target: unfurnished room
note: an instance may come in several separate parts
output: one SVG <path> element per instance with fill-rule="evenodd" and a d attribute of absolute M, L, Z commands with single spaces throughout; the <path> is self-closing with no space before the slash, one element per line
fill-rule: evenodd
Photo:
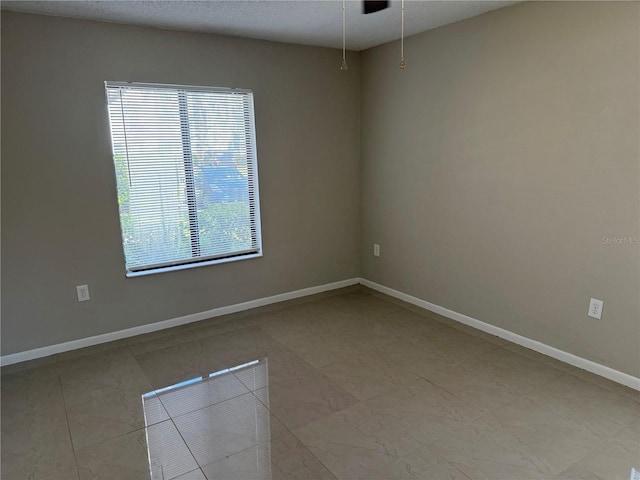
<path fill-rule="evenodd" d="M 640 480 L 640 2 L 347 0 L 247 1 L 7 1 L 1 2 L 1 479 L 6 480 Z"/>

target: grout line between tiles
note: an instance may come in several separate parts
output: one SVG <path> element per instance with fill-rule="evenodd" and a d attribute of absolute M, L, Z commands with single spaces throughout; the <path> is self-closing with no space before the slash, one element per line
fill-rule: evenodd
<path fill-rule="evenodd" d="M 332 474 L 335 478 L 337 480 L 339 479 L 338 475 L 327 465 L 309 449 L 309 448 L 295 433 L 291 431 L 290 433 L 296 438 L 308 453 L 314 458 Z"/>
<path fill-rule="evenodd" d="M 60 389 L 60 394 L 62 398 L 63 404 L 65 411 L 65 416 L 71 449 L 73 454 L 74 462 L 77 478 L 80 479 L 79 469 L 77 460 L 76 449 L 70 426 L 69 416 L 67 406 L 67 404 L 61 379 L 60 375 L 57 375 L 58 384 Z"/>

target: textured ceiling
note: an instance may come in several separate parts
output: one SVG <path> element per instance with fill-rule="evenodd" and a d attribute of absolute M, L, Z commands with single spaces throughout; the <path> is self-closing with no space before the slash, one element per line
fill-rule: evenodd
<path fill-rule="evenodd" d="M 2 9 L 111 22 L 150 26 L 163 28 L 230 35 L 307 45 L 342 48 L 342 2 L 338 0 L 265 1 L 261 0 L 205 1 L 122 1 L 10 1 L 2 1 Z M 512 1 L 431 1 L 405 0 L 405 36 L 411 35 L 500 8 L 518 2 Z M 351 50 L 362 50 L 400 38 L 400 0 L 391 0 L 390 8 L 373 14 L 363 15 L 360 1 L 348 0 L 347 5 L 347 48 Z"/>

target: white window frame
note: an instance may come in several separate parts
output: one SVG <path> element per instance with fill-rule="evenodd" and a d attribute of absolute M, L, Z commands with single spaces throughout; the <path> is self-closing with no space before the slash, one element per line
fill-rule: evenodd
<path fill-rule="evenodd" d="M 251 166 L 254 173 L 252 177 L 253 195 L 252 209 L 256 236 L 255 243 L 257 247 L 245 252 L 232 252 L 222 255 L 217 255 L 213 258 L 205 257 L 196 257 L 189 261 L 165 262 L 161 264 L 152 264 L 130 268 L 126 264 L 126 256 L 122 226 L 119 209 L 118 213 L 121 231 L 121 238 L 125 260 L 125 273 L 127 277 L 136 277 L 159 273 L 182 270 L 243 260 L 258 258 L 263 256 L 260 208 L 260 202 L 255 128 L 255 111 L 252 90 L 236 88 L 165 84 L 113 81 L 105 81 L 105 98 L 109 88 L 133 87 L 195 92 L 239 93 L 248 95 L 250 102 L 250 128 L 247 129 L 248 139 L 251 143 L 251 154 L 247 161 Z M 112 142 L 112 153 L 115 158 L 113 136 L 113 129 L 111 123 L 111 115 L 108 111 L 110 134 Z"/>

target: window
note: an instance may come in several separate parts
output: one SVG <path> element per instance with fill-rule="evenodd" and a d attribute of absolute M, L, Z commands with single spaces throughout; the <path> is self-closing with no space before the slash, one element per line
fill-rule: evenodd
<path fill-rule="evenodd" d="M 253 102 L 252 92 L 248 90 L 113 82 L 105 82 L 110 122 L 122 237 L 127 277 L 137 275 L 260 256 L 261 245 Z"/>

